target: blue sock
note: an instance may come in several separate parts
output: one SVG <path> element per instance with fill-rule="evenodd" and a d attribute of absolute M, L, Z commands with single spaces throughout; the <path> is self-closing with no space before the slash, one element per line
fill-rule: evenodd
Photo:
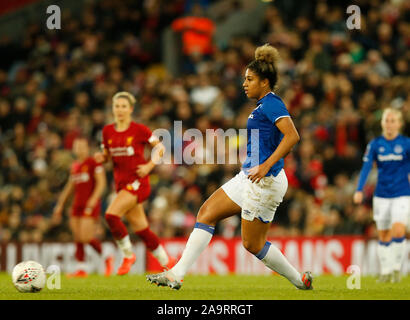
<path fill-rule="evenodd" d="M 392 242 L 396 243 L 400 243 L 404 241 L 406 238 L 404 235 L 403 237 L 399 238 L 392 238 Z"/>
<path fill-rule="evenodd" d="M 270 243 L 266 241 L 266 242 L 263 248 L 256 254 L 254 255 L 260 260 L 262 260 L 266 255 L 268 251 L 270 246 L 271 246 L 271 243 Z"/>
<path fill-rule="evenodd" d="M 391 243 L 391 241 L 385 242 L 379 240 L 379 244 L 383 246 L 387 246 L 386 247 L 390 245 Z"/>
<path fill-rule="evenodd" d="M 212 226 L 202 223 L 196 222 L 195 226 L 194 227 L 194 228 L 198 228 L 206 231 L 212 234 L 213 236 L 215 229 L 215 228 L 216 227 Z"/>

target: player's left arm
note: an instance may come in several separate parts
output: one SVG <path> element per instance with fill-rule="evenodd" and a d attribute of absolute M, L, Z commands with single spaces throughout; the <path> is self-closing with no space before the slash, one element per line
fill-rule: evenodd
<path fill-rule="evenodd" d="M 250 169 L 248 177 L 252 182 L 259 182 L 268 172 L 273 165 L 282 158 L 284 157 L 292 150 L 293 146 L 297 144 L 300 139 L 300 137 L 297 131 L 291 118 L 287 116 L 278 119 L 275 123 L 277 127 L 284 135 L 280 143 L 276 149 L 267 160 L 263 163 Z"/>
<path fill-rule="evenodd" d="M 85 210 L 86 215 L 87 214 L 91 214 L 94 208 L 105 190 L 106 186 L 106 177 L 105 172 L 102 166 L 97 166 L 94 171 L 94 176 L 95 182 L 94 189 L 90 197 L 87 202 Z"/>
<path fill-rule="evenodd" d="M 148 142 L 152 149 L 151 154 L 151 159 L 146 163 L 138 166 L 137 171 L 138 176 L 142 178 L 149 174 L 153 169 L 154 169 L 155 165 L 159 164 L 161 160 L 165 153 L 166 149 L 162 142 L 155 136 L 153 135 L 149 138 Z"/>

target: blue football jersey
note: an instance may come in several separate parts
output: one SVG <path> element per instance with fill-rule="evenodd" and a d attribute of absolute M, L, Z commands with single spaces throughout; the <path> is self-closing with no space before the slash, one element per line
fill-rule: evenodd
<path fill-rule="evenodd" d="M 270 92 L 258 101 L 256 107 L 248 117 L 247 126 L 247 156 L 242 167 L 245 174 L 248 174 L 248 169 L 263 163 L 270 157 L 280 143 L 283 137 L 281 131 L 277 128 L 275 124 L 277 120 L 283 117 L 290 117 L 289 113 L 281 98 L 271 92 Z M 283 167 L 284 161 L 282 158 L 272 166 L 266 176 L 277 175 Z"/>
<path fill-rule="evenodd" d="M 380 136 L 372 140 L 367 146 L 363 159 L 364 163 L 361 171 L 357 190 L 361 191 L 365 185 L 368 175 L 371 170 L 373 162 L 376 162 L 378 171 L 378 179 L 374 195 L 378 197 L 391 198 L 410 195 L 410 138 L 400 135 L 398 135 L 394 140 L 387 140 L 384 136 Z"/>

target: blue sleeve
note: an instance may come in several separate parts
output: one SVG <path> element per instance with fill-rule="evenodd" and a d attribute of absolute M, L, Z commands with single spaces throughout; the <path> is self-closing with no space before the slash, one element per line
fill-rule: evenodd
<path fill-rule="evenodd" d="M 410 181 L 410 138 L 408 137 L 406 137 L 406 149 L 405 154 L 407 167 L 407 173 L 409 176 L 409 183 Z"/>
<path fill-rule="evenodd" d="M 279 118 L 284 117 L 290 117 L 290 115 L 285 105 L 282 101 L 276 100 L 271 103 L 267 104 L 264 104 L 261 108 L 264 115 L 273 123 L 275 123 Z"/>
<path fill-rule="evenodd" d="M 410 158 L 410 137 L 407 137 L 406 140 L 407 144 L 406 145 L 406 153 L 408 158 Z"/>
<path fill-rule="evenodd" d="M 363 157 L 363 164 L 362 168 L 360 172 L 358 184 L 357 191 L 362 191 L 367 179 L 370 172 L 372 168 L 373 162 L 375 159 L 375 149 L 376 151 L 374 140 L 367 145 L 365 153 Z"/>

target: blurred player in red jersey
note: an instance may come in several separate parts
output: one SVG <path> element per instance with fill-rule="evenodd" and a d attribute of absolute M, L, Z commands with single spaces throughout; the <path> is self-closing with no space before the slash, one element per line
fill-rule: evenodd
<path fill-rule="evenodd" d="M 132 121 L 132 114 L 136 100 L 133 95 L 127 92 L 118 92 L 113 98 L 113 111 L 115 123 L 107 125 L 103 128 L 102 136 L 102 151 L 95 154 L 95 158 L 98 163 L 102 163 L 111 159 L 113 163 L 114 177 L 117 195 L 107 209 L 105 218 L 113 236 L 124 257 L 122 264 L 119 268 L 117 274 L 122 275 L 127 274 L 135 262 L 136 257 L 132 250 L 132 247 L 127 229 L 121 219 L 125 215 L 134 232 L 142 239 L 148 249 L 164 268 L 171 268 L 174 264 L 176 259 L 168 256 L 163 247 L 159 242 L 159 238 L 150 230 L 148 221 L 142 203 L 150 196 L 149 174 L 164 154 L 165 148 L 158 138 L 152 135 L 151 130 L 144 125 Z M 155 150 L 149 162 L 144 157 L 144 148 L 148 144 Z"/>
<path fill-rule="evenodd" d="M 95 226 L 98 221 L 101 210 L 101 198 L 106 186 L 106 179 L 104 170 L 101 164 L 97 163 L 94 158 L 89 156 L 89 146 L 86 138 L 81 137 L 74 139 L 73 146 L 73 151 L 78 160 L 71 165 L 70 177 L 58 199 L 58 201 L 54 209 L 52 220 L 52 224 L 60 224 L 64 205 L 70 195 L 74 192 L 74 199 L 71 211 L 70 224 L 76 246 L 75 256 L 77 261 L 77 270 L 72 276 L 79 277 L 83 277 L 87 276 L 85 260 L 84 244 L 88 244 L 100 254 L 102 253 L 101 242 L 95 236 Z M 112 272 L 113 266 L 113 258 L 110 257 L 105 260 L 106 266 L 105 274 L 108 275 Z"/>

